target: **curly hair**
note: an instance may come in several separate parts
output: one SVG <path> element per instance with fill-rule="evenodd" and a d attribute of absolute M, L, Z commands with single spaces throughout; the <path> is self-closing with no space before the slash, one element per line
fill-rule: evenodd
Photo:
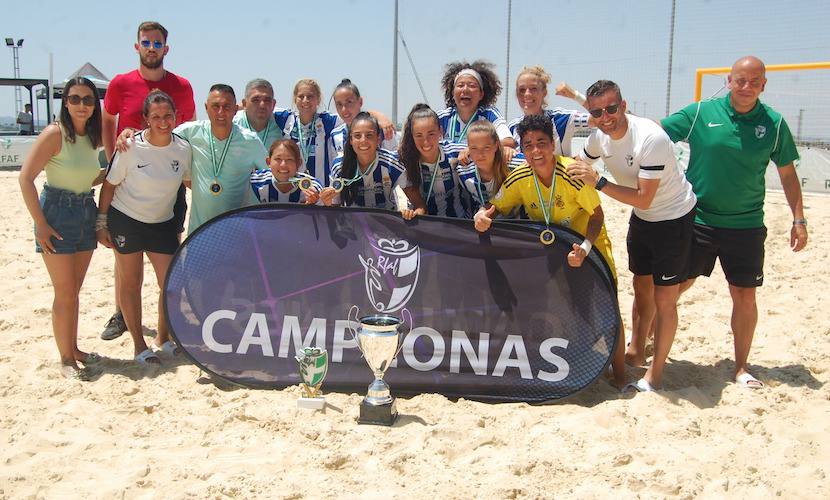
<path fill-rule="evenodd" d="M 455 84 L 454 80 L 456 76 L 461 70 L 469 68 L 478 72 L 482 80 L 482 88 L 483 96 L 478 106 L 486 107 L 494 105 L 502 90 L 502 87 L 498 77 L 493 69 L 496 65 L 482 60 L 477 60 L 471 63 L 464 61 L 450 63 L 445 66 L 445 71 L 441 81 L 442 88 L 444 92 L 445 106 L 450 107 L 455 106 L 453 92 Z"/>

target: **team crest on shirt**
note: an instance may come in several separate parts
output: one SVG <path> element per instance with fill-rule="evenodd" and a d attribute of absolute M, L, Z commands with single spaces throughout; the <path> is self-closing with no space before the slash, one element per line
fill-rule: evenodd
<path fill-rule="evenodd" d="M 633 155 L 629 154 L 628 153 L 625 157 L 626 162 L 629 167 L 633 166 L 634 158 L 633 160 Z"/>
<path fill-rule="evenodd" d="M 371 253 L 370 257 L 358 256 L 365 271 L 365 284 L 367 295 L 374 308 L 381 313 L 390 313 L 403 308 L 412 296 L 417 284 L 419 274 L 420 252 L 418 245 L 412 245 L 406 240 L 379 238 L 375 243 L 371 244 Z"/>
<path fill-rule="evenodd" d="M 179 161 L 177 160 L 173 160 L 171 163 L 171 167 L 174 172 L 178 172 L 179 170 Z"/>
<path fill-rule="evenodd" d="M 766 133 L 766 127 L 762 125 L 759 125 L 755 127 L 755 132 L 756 138 L 760 139 L 764 137 Z"/>
<path fill-rule="evenodd" d="M 565 205 L 561 195 L 556 195 L 555 197 L 555 201 L 554 203 L 557 208 L 564 209 Z"/>

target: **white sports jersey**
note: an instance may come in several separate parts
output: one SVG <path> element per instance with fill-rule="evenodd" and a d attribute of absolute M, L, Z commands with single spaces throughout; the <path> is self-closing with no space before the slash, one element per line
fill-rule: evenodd
<path fill-rule="evenodd" d="M 323 185 L 328 185 L 329 181 L 330 171 L 334 158 L 330 156 L 329 140 L 332 132 L 336 126 L 342 122 L 338 115 L 324 111 L 317 113 L 311 123 L 304 126 L 300 125 L 299 115 L 295 112 L 287 109 L 277 108 L 274 113 L 276 123 L 282 130 L 284 137 L 293 139 L 298 145 L 305 160 L 300 172 L 306 172 L 314 177 Z"/>
<path fill-rule="evenodd" d="M 392 210 L 396 209 L 394 193 L 394 188 L 405 181 L 404 169 L 395 153 L 383 149 L 379 149 L 376 156 L 377 162 L 370 171 L 365 172 L 359 179 L 354 181 L 358 186 L 358 193 L 352 205 L 370 208 L 382 208 Z M 335 161 L 332 171 L 332 179 L 341 178 L 342 158 L 340 155 Z M 334 198 L 333 204 L 339 205 L 344 197 L 342 192 Z"/>
<path fill-rule="evenodd" d="M 190 180 L 191 166 L 191 147 L 187 140 L 173 133 L 171 143 L 166 146 L 158 147 L 147 142 L 142 131 L 135 135 L 135 142 L 126 152 L 115 154 L 107 172 L 106 181 L 116 186 L 111 206 L 137 221 L 152 224 L 168 221 L 173 217 L 173 209 L 182 180 Z"/>
<path fill-rule="evenodd" d="M 427 205 L 427 214 L 448 217 L 469 218 L 469 197 L 461 184 L 456 167 L 459 153 L 464 150 L 467 146 L 442 140 L 440 144 L 441 149 L 436 172 L 436 165 L 421 163 L 421 193 Z M 412 180 L 407 177 L 406 185 L 413 185 Z"/>
<path fill-rule="evenodd" d="M 552 109 L 543 109 L 543 113 L 548 116 L 554 126 L 555 138 L 555 154 L 562 156 L 572 156 L 572 150 L 571 146 L 573 138 L 574 132 L 581 129 L 586 130 L 590 129 L 588 123 L 589 113 L 559 108 Z M 510 131 L 515 141 L 520 145 L 521 143 L 517 128 L 524 116 L 511 120 L 508 125 Z"/>
<path fill-rule="evenodd" d="M 463 123 L 458 115 L 457 108 L 455 106 L 445 109 L 437 113 L 441 127 L 444 133 L 444 137 L 447 141 L 462 144 L 467 144 L 466 129 L 473 123 L 478 120 L 485 119 L 491 122 L 494 126 L 500 140 L 511 137 L 511 133 L 503 116 L 495 107 L 479 107 L 476 112 L 471 118 L 469 122 Z"/>
<path fill-rule="evenodd" d="M 336 159 L 339 155 L 343 154 L 343 150 L 346 139 L 348 127 L 344 122 L 333 130 L 329 142 L 329 157 Z M 389 139 L 384 138 L 381 130 L 382 141 L 380 147 L 380 149 L 391 151 L 396 151 L 400 142 L 401 134 L 400 132 L 396 132 L 395 136 Z"/>
<path fill-rule="evenodd" d="M 291 185 L 291 190 L 287 192 L 279 191 L 277 183 L 270 169 L 258 169 L 251 174 L 251 184 L 254 194 L 261 203 L 274 203 L 278 202 L 287 203 L 305 203 L 306 199 L 305 194 L 296 184 Z M 316 179 L 311 182 L 319 193 L 323 188 Z"/>
<path fill-rule="evenodd" d="M 697 203 L 691 185 L 686 179 L 683 171 L 676 161 L 672 142 L 660 126 L 651 120 L 627 114 L 628 128 L 624 137 L 618 140 L 612 140 L 609 136 L 597 129 L 587 139 L 581 158 L 591 163 L 601 158 L 617 184 L 636 189 L 639 179 L 659 179 L 660 183 L 650 207 L 645 210 L 634 208 L 634 214 L 642 220 L 653 222 L 677 219 L 688 213 Z"/>

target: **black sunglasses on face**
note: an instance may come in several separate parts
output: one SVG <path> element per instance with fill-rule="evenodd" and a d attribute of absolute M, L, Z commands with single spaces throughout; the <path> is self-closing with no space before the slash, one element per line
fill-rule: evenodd
<path fill-rule="evenodd" d="M 89 95 L 82 97 L 76 94 L 72 95 L 68 95 L 66 100 L 70 104 L 74 105 L 78 105 L 82 103 L 86 106 L 94 106 L 95 102 L 95 98 Z"/>
<path fill-rule="evenodd" d="M 602 108 L 589 110 L 589 113 L 595 118 L 600 118 L 604 111 L 611 115 L 616 114 L 618 110 L 620 105 L 618 102 L 617 104 L 613 104 L 606 107 L 607 108 Z"/>

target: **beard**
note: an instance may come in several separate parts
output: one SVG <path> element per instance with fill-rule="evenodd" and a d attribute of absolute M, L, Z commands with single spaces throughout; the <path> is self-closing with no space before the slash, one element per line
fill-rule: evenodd
<path fill-rule="evenodd" d="M 163 55 L 158 57 L 155 61 L 151 61 L 144 57 L 140 55 L 140 64 L 148 69 L 156 69 L 162 66 L 164 57 Z"/>

